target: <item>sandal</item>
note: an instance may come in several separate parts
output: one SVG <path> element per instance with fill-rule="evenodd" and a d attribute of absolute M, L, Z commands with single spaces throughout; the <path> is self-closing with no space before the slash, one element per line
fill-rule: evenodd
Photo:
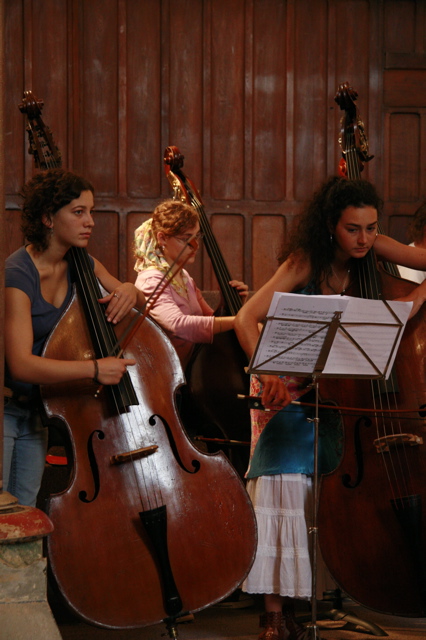
<path fill-rule="evenodd" d="M 283 615 L 279 612 L 266 612 L 260 616 L 259 626 L 266 630 L 259 635 L 258 640 L 284 640 L 285 636 L 284 625 L 283 626 L 284 620 Z M 275 628 L 278 631 L 274 631 Z"/>
<path fill-rule="evenodd" d="M 289 634 L 285 640 L 302 640 L 305 636 L 306 632 L 306 628 L 297 622 L 294 611 L 293 607 L 284 607 L 282 616 L 285 626 L 289 632 Z"/>

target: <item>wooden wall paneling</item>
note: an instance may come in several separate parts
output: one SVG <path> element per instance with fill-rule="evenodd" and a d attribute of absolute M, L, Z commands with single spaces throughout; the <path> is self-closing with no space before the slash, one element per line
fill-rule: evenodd
<path fill-rule="evenodd" d="M 127 96 L 128 80 L 127 66 L 128 62 L 127 53 L 127 5 L 126 0 L 118 0 L 117 7 L 117 49 L 118 85 L 117 89 L 118 117 L 117 127 L 118 131 L 118 147 L 117 152 L 118 174 L 118 195 L 127 194 L 128 188 L 127 155 L 129 146 L 128 141 L 128 132 L 127 123 L 128 119 L 127 110 Z M 120 217 L 120 239 L 124 239 L 125 231 L 125 214 Z M 123 260 L 120 266 L 120 273 L 125 267 L 125 261 Z"/>
<path fill-rule="evenodd" d="M 202 55 L 203 47 L 203 4 L 196 0 L 186 0 L 179 3 L 169 2 L 170 22 L 167 34 L 168 44 L 168 64 L 169 70 L 167 91 L 169 102 L 167 134 L 161 154 L 158 158 L 158 165 L 163 167 L 163 152 L 165 147 L 171 145 L 177 146 L 185 158 L 183 171 L 192 179 L 201 195 L 204 191 L 203 140 L 203 68 L 204 60 Z M 171 194 L 169 182 L 167 189 Z"/>
<path fill-rule="evenodd" d="M 286 130 L 286 198 L 290 200 L 294 200 L 294 161 L 295 139 L 294 116 L 295 94 L 295 83 L 294 72 L 295 58 L 294 35 L 296 30 L 295 17 L 295 2 L 287 2 L 286 20 L 287 26 L 285 34 L 286 44 Z"/>
<path fill-rule="evenodd" d="M 260 201 L 278 201 L 286 198 L 286 116 L 287 112 L 286 91 L 286 4 L 280 0 L 255 1 L 254 3 L 253 28 L 253 80 L 252 84 L 253 98 L 253 115 L 250 136 L 252 147 L 252 188 L 246 195 Z M 251 98 L 247 94 L 246 101 Z M 245 157 L 251 159 L 246 152 Z"/>
<path fill-rule="evenodd" d="M 119 216 L 117 212 L 105 210 L 100 211 L 95 209 L 94 216 L 95 225 L 88 249 L 91 254 L 95 257 L 113 274 L 118 274 L 119 252 L 118 242 L 119 234 Z M 125 246 L 124 242 L 121 246 Z"/>
<path fill-rule="evenodd" d="M 211 185 L 211 197 L 218 200 L 241 200 L 244 196 L 244 111 L 245 94 L 244 70 L 245 32 L 244 25 L 245 19 L 244 0 L 214 0 L 211 4 L 211 18 L 209 38 L 211 39 L 211 85 L 210 89 L 211 133 L 210 145 Z"/>
<path fill-rule="evenodd" d="M 407 245 L 409 242 L 407 235 L 407 228 L 410 217 L 401 215 L 394 215 L 390 212 L 388 212 L 387 221 L 388 225 L 387 232 L 393 238 L 397 239 Z"/>
<path fill-rule="evenodd" d="M 83 167 L 81 154 L 84 144 L 84 137 L 85 133 L 83 127 L 81 126 L 83 118 L 83 87 L 81 79 L 82 77 L 84 60 L 81 54 L 82 42 L 81 33 L 83 20 L 83 8 L 81 0 L 69 0 L 68 17 L 68 57 L 69 63 L 68 78 L 68 150 L 66 161 L 64 157 L 64 166 L 70 169 L 83 173 Z"/>
<path fill-rule="evenodd" d="M 252 255 L 252 272 L 251 277 L 253 290 L 258 290 L 275 273 L 278 263 L 278 256 L 281 250 L 286 237 L 287 229 L 287 218 L 283 215 L 256 214 L 251 218 L 251 228 L 253 248 Z"/>
<path fill-rule="evenodd" d="M 6 0 L 4 7 L 4 39 L 7 46 L 7 53 L 4 57 L 4 84 L 5 90 L 3 95 L 4 107 L 3 135 L 4 151 L 4 171 L 5 211 L 3 224 L 4 234 L 4 256 L 9 255 L 22 244 L 22 235 L 20 231 L 20 199 L 17 195 L 25 179 L 25 162 L 28 146 L 25 130 L 24 118 L 18 109 L 18 105 L 23 97 L 22 86 L 24 75 L 24 30 L 23 26 L 24 20 L 23 3 Z"/>
<path fill-rule="evenodd" d="M 145 1 L 133 0 L 126 3 L 127 11 L 127 112 L 125 141 L 120 141 L 121 144 L 127 143 L 127 195 L 133 198 L 144 198 L 157 199 L 161 197 L 162 168 L 161 109 L 161 3 L 156 0 Z"/>
<path fill-rule="evenodd" d="M 424 138 L 425 8 L 420 0 L 6 0 L 6 153 L 10 161 L 5 168 L 10 243 L 18 242 L 19 226 L 12 212 L 18 206 L 18 189 L 33 170 L 33 160 L 27 154 L 24 120 L 17 107 L 25 88 L 30 88 L 46 102 L 43 114 L 64 157 L 64 165 L 88 176 L 96 187 L 96 230 L 90 248 L 94 255 L 106 255 L 106 266 L 123 279 L 133 275 L 132 226 L 138 217 L 147 215 L 171 191 L 163 170 L 163 150 L 169 144 L 177 145 L 185 156 L 185 171 L 199 189 L 231 270 L 241 272 L 252 288 L 276 268 L 275 256 L 261 248 L 275 242 L 313 190 L 331 172 L 337 172 L 339 120 L 341 115 L 333 100 L 338 84 L 348 80 L 359 93 L 358 105 L 374 156 L 364 176 L 371 177 L 380 189 L 387 150 L 393 149 L 386 179 L 389 194 L 399 188 L 397 150 L 407 151 L 411 168 L 414 161 L 414 148 L 419 154 Z M 400 124 L 385 132 L 382 119 L 399 114 L 410 120 L 419 113 L 422 144 L 416 147 L 413 127 L 404 141 Z M 203 253 L 193 268 L 201 289 L 213 285 L 212 271 Z M 411 215 L 414 200 L 395 200 L 388 206 L 389 215 Z M 421 199 L 425 192 L 424 163 L 419 159 L 417 196 Z"/>
<path fill-rule="evenodd" d="M 126 242 L 125 246 L 127 247 L 126 255 L 127 263 L 127 267 L 126 274 L 124 279 L 129 282 L 134 282 L 138 274 L 134 270 L 135 259 L 133 251 L 134 236 L 134 232 L 144 221 L 150 217 L 151 212 L 144 213 L 133 211 L 129 211 L 126 217 L 126 228 L 127 226 Z"/>
<path fill-rule="evenodd" d="M 4 34 L 6 53 L 4 57 L 4 83 L 6 89 L 3 96 L 5 113 L 4 128 L 5 184 L 6 202 L 8 205 L 8 196 L 17 194 L 25 179 L 24 165 L 28 146 L 25 134 L 24 118 L 17 107 L 23 96 L 22 86 L 24 75 L 24 59 L 23 55 L 24 45 L 24 20 L 23 3 L 15 0 L 5 0 L 4 11 Z"/>
<path fill-rule="evenodd" d="M 391 202 L 411 202 L 419 200 L 420 194 L 420 166 L 419 162 L 420 154 L 421 122 L 419 113 L 392 112 L 389 119 L 389 136 L 390 144 L 387 152 L 389 156 L 389 189 L 386 195 Z"/>
<path fill-rule="evenodd" d="M 426 105 L 426 68 L 424 69 L 389 69 L 384 72 L 384 106 L 395 106 L 414 107 Z"/>
<path fill-rule="evenodd" d="M 293 106 L 294 130 L 294 193 L 296 201 L 304 201 L 311 197 L 312 193 L 326 177 L 327 147 L 326 139 L 328 110 L 327 87 L 327 41 L 326 2 L 295 2 L 294 64 L 294 102 Z"/>
<path fill-rule="evenodd" d="M 257 55 L 255 48 L 256 33 L 258 14 L 259 0 L 245 0 L 245 22 L 244 45 L 244 138 L 243 143 L 244 147 L 243 170 L 243 185 L 244 199 L 254 200 L 254 185 L 256 173 L 256 160 L 254 155 L 255 143 L 255 106 L 254 102 L 256 73 L 255 66 Z M 245 244 L 247 252 L 251 250 L 251 241 L 249 233 L 248 225 L 245 225 Z"/>
<path fill-rule="evenodd" d="M 83 134 L 82 141 L 82 148 L 78 150 L 78 165 L 75 157 L 75 167 L 84 175 L 90 178 L 94 184 L 98 195 L 115 196 L 118 190 L 118 77 L 117 0 L 93 0 L 81 3 L 80 46 L 82 99 L 81 120 L 78 124 Z"/>
<path fill-rule="evenodd" d="M 387 215 L 389 233 L 403 242 L 407 242 L 406 229 L 412 215 L 424 201 L 426 190 L 425 164 L 423 160 L 422 151 L 426 143 L 425 106 L 426 95 L 423 86 L 426 70 L 425 39 L 426 35 L 425 22 L 426 15 L 424 3 L 414 0 L 410 2 L 397 1 L 384 3 L 384 21 L 385 67 L 383 71 L 383 106 L 385 114 L 384 155 L 386 164 L 385 177 L 385 211 Z"/>
<path fill-rule="evenodd" d="M 367 164 L 362 175 L 373 182 L 383 197 L 383 179 L 384 175 L 383 152 L 383 132 L 384 124 L 383 101 L 383 76 L 382 72 L 383 62 L 383 7 L 385 3 L 371 0 L 369 18 L 369 78 L 367 111 L 364 112 L 362 102 L 360 106 L 366 129 L 366 133 L 369 143 L 369 153 L 375 157 Z"/>
<path fill-rule="evenodd" d="M 337 46 L 337 17 L 336 2 L 329 2 L 327 21 L 327 77 L 329 86 L 328 89 L 328 113 L 326 121 L 327 131 L 327 156 L 326 175 L 329 176 L 335 174 L 341 157 L 341 150 L 338 140 L 340 129 L 340 124 L 342 113 L 334 99 L 339 85 L 347 81 L 352 83 L 351 79 L 340 77 L 341 70 L 336 68 Z"/>
<path fill-rule="evenodd" d="M 384 33 L 385 35 L 384 44 L 386 52 L 400 53 L 413 51 L 416 40 L 416 16 L 418 8 L 418 3 L 414 0 L 387 0 L 384 4 Z"/>
<path fill-rule="evenodd" d="M 14 209 L 10 210 L 6 209 L 4 216 L 4 248 L 6 257 L 19 248 L 23 242 L 23 236 L 20 229 L 21 220 L 20 209 Z"/>
<path fill-rule="evenodd" d="M 422 150 L 426 142 L 426 110 L 417 110 L 389 109 L 385 119 L 385 134 L 384 138 L 385 154 L 385 185 L 384 196 L 385 204 L 384 208 L 388 234 L 402 242 L 406 242 L 406 229 L 412 216 L 420 205 L 425 201 L 426 193 L 425 165 L 422 155 Z"/>

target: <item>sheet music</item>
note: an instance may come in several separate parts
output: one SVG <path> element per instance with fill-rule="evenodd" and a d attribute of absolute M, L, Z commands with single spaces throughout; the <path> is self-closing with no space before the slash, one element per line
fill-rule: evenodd
<path fill-rule="evenodd" d="M 250 366 L 250 371 L 274 373 L 282 373 L 307 376 L 313 373 L 331 321 L 337 312 L 340 324 L 321 375 L 331 376 L 370 377 L 388 377 L 413 303 L 361 299 L 345 296 L 309 296 L 275 292 L 268 313 L 267 320 Z"/>

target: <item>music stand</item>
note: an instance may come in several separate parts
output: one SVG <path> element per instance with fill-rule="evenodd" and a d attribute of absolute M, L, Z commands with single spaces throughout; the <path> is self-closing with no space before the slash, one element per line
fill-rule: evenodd
<path fill-rule="evenodd" d="M 311 620 L 308 624 L 304 640 L 321 640 L 317 623 L 317 604 L 316 593 L 318 530 L 317 516 L 319 483 L 318 462 L 319 415 L 319 381 L 320 377 L 388 379 L 412 304 L 353 298 L 342 296 L 304 296 L 296 294 L 275 293 L 254 353 L 248 368 L 249 373 L 301 376 L 312 376 L 312 385 L 315 389 L 315 418 L 307 420 L 314 423 L 314 457 L 312 515 L 312 525 L 309 530 L 312 542 Z M 380 631 L 375 635 L 388 635 L 376 627 Z M 371 631 L 376 625 L 368 625 Z M 381 344 L 378 349 L 377 338 Z"/>

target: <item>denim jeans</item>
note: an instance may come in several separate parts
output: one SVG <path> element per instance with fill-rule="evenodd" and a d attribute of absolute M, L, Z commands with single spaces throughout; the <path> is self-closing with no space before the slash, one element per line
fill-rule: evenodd
<path fill-rule="evenodd" d="M 38 410 L 32 407 L 17 403 L 14 399 L 5 398 L 4 415 L 4 440 L 3 463 L 3 488 L 18 499 L 20 505 L 35 506 L 38 492 L 40 487 L 45 464 L 48 436 L 48 429 L 43 426 Z"/>

